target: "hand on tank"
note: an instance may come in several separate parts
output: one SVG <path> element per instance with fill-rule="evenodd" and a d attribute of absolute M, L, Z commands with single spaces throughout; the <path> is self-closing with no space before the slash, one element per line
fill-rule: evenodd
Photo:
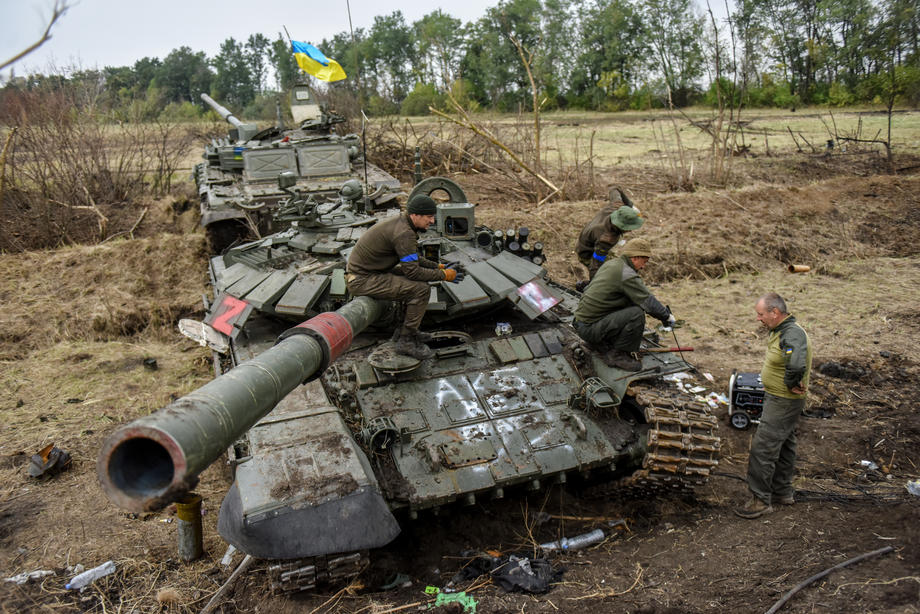
<path fill-rule="evenodd" d="M 451 268 L 444 268 L 443 271 L 446 281 L 454 283 L 458 283 L 463 280 L 464 276 L 464 272 Z"/>

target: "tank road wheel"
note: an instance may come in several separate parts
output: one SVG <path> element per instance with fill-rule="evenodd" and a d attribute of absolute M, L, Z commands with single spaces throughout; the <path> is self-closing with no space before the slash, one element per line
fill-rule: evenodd
<path fill-rule="evenodd" d="M 729 424 L 736 429 L 744 430 L 750 427 L 751 420 L 748 414 L 743 410 L 735 410 L 729 417 Z"/>
<path fill-rule="evenodd" d="M 413 189 L 408 197 L 407 202 L 417 195 L 422 194 L 428 196 L 435 192 L 440 190 L 446 192 L 451 203 L 467 203 L 468 201 L 462 188 L 456 183 L 449 179 L 441 177 L 430 177 L 419 182 Z"/>
<path fill-rule="evenodd" d="M 228 219 L 215 222 L 206 226 L 206 234 L 212 254 L 221 254 L 228 248 L 234 244 L 247 240 L 250 235 L 250 231 L 242 221 L 234 219 Z"/>

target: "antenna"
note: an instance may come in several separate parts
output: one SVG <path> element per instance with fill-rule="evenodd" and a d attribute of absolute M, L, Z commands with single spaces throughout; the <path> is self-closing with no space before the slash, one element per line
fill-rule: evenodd
<path fill-rule="evenodd" d="M 362 145 L 362 150 L 365 179 L 365 189 L 369 190 L 368 179 L 368 175 L 366 147 L 366 129 L 367 117 L 362 108 L 361 112 L 362 118 L 362 133 L 361 137 Z"/>

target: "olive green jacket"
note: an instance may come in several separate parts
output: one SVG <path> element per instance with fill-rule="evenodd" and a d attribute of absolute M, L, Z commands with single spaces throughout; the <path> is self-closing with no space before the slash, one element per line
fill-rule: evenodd
<path fill-rule="evenodd" d="M 445 275 L 439 268 L 438 264 L 419 255 L 417 241 L 419 237 L 406 212 L 377 223 L 363 233 L 350 254 L 347 264 L 347 272 L 357 275 L 369 275 L 388 272 L 402 275 L 411 280 L 418 281 L 437 281 L 445 279 Z"/>
<path fill-rule="evenodd" d="M 660 303 L 648 289 L 626 256 L 605 260 L 585 290 L 574 315 L 577 322 L 592 323 L 612 312 L 634 305 L 638 306 L 651 316 L 667 322 L 669 313 L 666 307 Z"/>
<path fill-rule="evenodd" d="M 812 362 L 812 349 L 808 335 L 801 326 L 797 324 L 795 318 L 790 315 L 770 331 L 765 360 L 761 373 L 761 378 L 765 391 L 776 396 L 793 399 L 805 398 L 806 394 L 794 394 L 790 389 L 800 385 L 807 390 Z"/>
<path fill-rule="evenodd" d="M 583 229 L 578 238 L 575 250 L 580 262 L 589 268 L 589 276 L 593 277 L 598 269 L 605 261 L 611 248 L 619 241 L 622 235 L 621 230 L 610 223 L 610 215 L 619 207 L 609 206 L 604 206 L 596 215 Z"/>

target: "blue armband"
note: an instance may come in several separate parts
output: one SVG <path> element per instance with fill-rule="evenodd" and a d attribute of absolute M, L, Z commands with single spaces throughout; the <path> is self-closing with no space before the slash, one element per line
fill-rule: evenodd
<path fill-rule="evenodd" d="M 596 251 L 592 255 L 592 257 L 596 260 L 600 262 L 604 262 L 606 258 L 606 256 L 599 255 Z"/>
<path fill-rule="evenodd" d="M 419 256 L 417 253 L 413 253 L 400 258 L 400 262 L 415 262 L 419 260 Z"/>

